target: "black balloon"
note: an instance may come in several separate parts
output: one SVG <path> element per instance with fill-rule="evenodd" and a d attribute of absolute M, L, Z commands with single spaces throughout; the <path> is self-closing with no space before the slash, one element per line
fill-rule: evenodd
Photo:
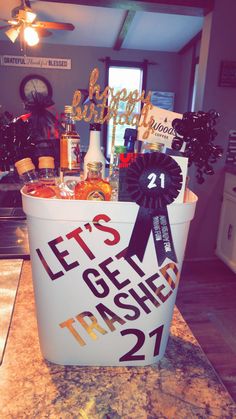
<path fill-rule="evenodd" d="M 175 136 L 172 143 L 172 148 L 179 151 L 185 142 L 185 149 L 182 154 L 189 159 L 189 167 L 193 164 L 198 168 L 196 177 L 199 184 L 204 183 L 204 175 L 213 175 L 214 171 L 212 165 L 216 163 L 223 153 L 223 149 L 218 145 L 214 145 L 213 142 L 218 133 L 214 128 L 220 115 L 215 110 L 211 110 L 207 112 L 200 111 L 196 112 L 185 112 L 182 119 L 175 119 L 172 121 L 172 125 L 175 131 Z"/>
<path fill-rule="evenodd" d="M 0 170 L 9 170 L 11 165 L 12 165 L 19 159 L 30 156 L 34 156 L 35 145 L 36 145 L 32 135 L 30 125 L 28 120 L 24 120 L 20 117 L 8 121 L 4 120 L 0 125 Z"/>

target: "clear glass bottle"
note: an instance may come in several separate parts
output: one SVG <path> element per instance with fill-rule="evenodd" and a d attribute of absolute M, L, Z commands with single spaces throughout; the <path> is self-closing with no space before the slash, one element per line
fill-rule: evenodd
<path fill-rule="evenodd" d="M 109 180 L 110 184 L 112 188 L 112 195 L 111 200 L 114 201 L 118 201 L 119 181 L 119 163 L 120 159 L 119 157 L 121 153 L 126 153 L 126 147 L 121 145 L 122 146 L 115 146 L 114 151 L 113 159 L 112 170 Z"/>
<path fill-rule="evenodd" d="M 84 179 L 86 179 L 88 171 L 87 167 L 88 163 L 93 162 L 101 162 L 102 164 L 102 170 L 101 174 L 103 179 L 105 178 L 105 168 L 106 160 L 104 155 L 101 149 L 101 126 L 100 124 L 92 123 L 94 124 L 90 124 L 90 129 L 89 146 L 84 158 Z"/>
<path fill-rule="evenodd" d="M 79 181 L 80 171 L 80 137 L 75 127 L 75 122 L 73 116 L 72 106 L 65 106 L 65 132 L 62 133 L 60 140 L 60 160 L 61 180 L 68 181 L 72 180 Z"/>
<path fill-rule="evenodd" d="M 54 189 L 49 186 L 45 185 L 39 180 L 38 175 L 35 169 L 35 166 L 30 158 L 26 158 L 16 161 L 15 166 L 21 180 L 25 185 L 23 190 L 25 193 L 35 197 L 48 198 L 55 198 L 56 196 Z"/>
<path fill-rule="evenodd" d="M 102 169 L 102 162 L 91 162 L 87 164 L 87 178 L 83 181 L 78 183 L 75 187 L 75 199 L 82 200 L 106 201 L 109 201 L 111 198 L 111 188 L 110 183 L 102 179 L 101 171 Z"/>
<path fill-rule="evenodd" d="M 40 156 L 39 159 L 38 170 L 39 178 L 42 183 L 50 186 L 51 185 L 55 186 L 56 184 L 56 179 L 55 168 L 54 157 L 50 156 Z"/>

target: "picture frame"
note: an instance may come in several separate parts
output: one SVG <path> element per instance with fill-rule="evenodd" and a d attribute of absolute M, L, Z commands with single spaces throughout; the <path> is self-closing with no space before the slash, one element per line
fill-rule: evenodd
<path fill-rule="evenodd" d="M 219 79 L 219 87 L 236 87 L 236 61 L 222 61 L 221 63 Z"/>

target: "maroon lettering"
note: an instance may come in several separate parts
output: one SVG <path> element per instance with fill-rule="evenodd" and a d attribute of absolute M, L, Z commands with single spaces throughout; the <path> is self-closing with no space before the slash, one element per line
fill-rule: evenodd
<path fill-rule="evenodd" d="M 172 262 L 170 263 L 169 263 L 160 269 L 161 274 L 162 274 L 172 289 L 173 290 L 177 287 L 179 280 L 179 272 L 177 266 L 176 267 L 175 263 Z M 172 270 L 176 278 L 176 281 L 174 282 L 169 273 L 168 274 L 169 270 Z"/>
<path fill-rule="evenodd" d="M 94 226 L 99 230 L 112 234 L 113 238 L 113 240 L 109 239 L 104 240 L 104 243 L 110 246 L 112 246 L 120 242 L 120 235 L 118 231 L 111 227 L 100 224 L 100 220 L 107 222 L 111 221 L 110 217 L 104 214 L 100 214 L 96 216 L 93 219 Z"/>
<path fill-rule="evenodd" d="M 50 276 L 51 280 L 59 279 L 58 278 L 64 275 L 63 271 L 60 271 L 56 273 L 53 273 L 46 261 L 40 250 L 41 249 L 36 249 L 37 255 L 38 253 L 39 258 L 47 273 Z"/>
<path fill-rule="evenodd" d="M 159 354 L 160 347 L 161 341 L 164 325 L 162 325 L 157 328 L 153 330 L 149 333 L 150 338 L 151 337 L 156 335 L 156 337 L 154 349 L 154 356 L 158 356 Z"/>
<path fill-rule="evenodd" d="M 60 236 L 55 239 L 49 242 L 48 243 L 51 249 L 63 267 L 66 271 L 68 271 L 75 268 L 75 267 L 79 266 L 79 262 L 77 261 L 75 261 L 70 264 L 69 264 L 65 261 L 65 257 L 69 255 L 69 251 L 65 250 L 61 252 L 58 250 L 56 246 L 60 243 L 64 241 L 62 237 Z"/>
<path fill-rule="evenodd" d="M 130 263 L 129 264 L 140 277 L 142 277 L 146 274 L 145 273 L 136 263 L 131 257 L 126 257 L 126 262 Z M 124 249 L 115 256 L 118 260 L 125 257 L 126 252 L 128 248 L 127 246 L 125 249 Z"/>
<path fill-rule="evenodd" d="M 113 272 L 108 269 L 107 266 L 108 265 L 113 262 L 113 260 L 110 256 L 109 258 L 99 264 L 99 265 L 103 271 L 115 286 L 119 291 L 121 289 L 130 283 L 130 281 L 128 278 L 124 280 L 124 281 L 120 283 L 116 278 L 120 273 L 120 271 L 116 269 Z"/>
<path fill-rule="evenodd" d="M 125 329 L 120 332 L 121 335 L 124 336 L 128 335 L 132 335 L 136 336 L 137 339 L 135 345 L 125 354 L 119 359 L 120 362 L 131 361 L 141 360 L 145 360 L 145 355 L 134 355 L 138 350 L 142 348 L 145 342 L 145 336 L 144 332 L 138 329 Z"/>
<path fill-rule="evenodd" d="M 111 331 L 112 331 L 116 330 L 114 326 L 114 323 L 117 322 L 122 325 L 125 324 L 125 321 L 115 313 L 103 304 L 101 303 L 99 303 L 96 307 L 96 308 L 107 325 Z M 110 317 L 110 318 L 108 317 L 109 315 Z"/>
<path fill-rule="evenodd" d="M 138 285 L 138 287 L 142 290 L 144 294 L 143 296 L 139 296 L 137 292 L 133 289 L 129 289 L 128 291 L 138 303 L 147 314 L 151 312 L 151 310 L 145 303 L 145 301 L 149 301 L 156 307 L 158 307 L 160 304 L 151 293 L 147 288 L 141 281 Z"/>
<path fill-rule="evenodd" d="M 84 241 L 80 236 L 80 234 L 83 230 L 79 227 L 74 230 L 66 235 L 67 238 L 70 239 L 72 238 L 76 240 L 76 241 L 80 246 L 88 257 L 92 260 L 96 257 L 95 256 L 89 248 Z"/>
<path fill-rule="evenodd" d="M 154 283 L 154 281 L 160 277 L 157 273 L 146 279 L 146 283 L 148 284 L 151 289 L 160 300 L 164 303 L 172 293 L 173 291 L 171 290 L 165 295 L 162 294 L 162 290 L 167 288 L 166 287 L 164 284 L 161 284 L 158 288 Z"/>
<path fill-rule="evenodd" d="M 104 279 L 100 278 L 98 280 L 94 281 L 95 283 L 99 288 L 96 288 L 90 279 L 90 277 L 88 277 L 92 275 L 96 278 L 100 277 L 99 276 L 99 272 L 95 269 L 89 268 L 91 269 L 87 269 L 83 272 L 82 276 L 84 280 L 94 295 L 99 298 L 103 298 L 106 297 L 109 293 L 109 288 Z"/>
<path fill-rule="evenodd" d="M 115 303 L 117 307 L 126 309 L 130 310 L 134 313 L 133 315 L 127 314 L 123 316 L 128 320 L 135 320 L 139 318 L 140 314 L 140 310 L 136 307 L 130 304 L 126 304 L 121 301 L 121 299 L 125 299 L 130 296 L 129 295 L 125 293 L 118 293 L 114 298 L 114 303 Z"/>

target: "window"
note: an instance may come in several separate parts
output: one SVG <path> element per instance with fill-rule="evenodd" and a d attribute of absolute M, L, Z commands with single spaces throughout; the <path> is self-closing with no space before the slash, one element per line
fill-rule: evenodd
<path fill-rule="evenodd" d="M 195 66 L 194 82 L 193 89 L 192 98 L 191 111 L 194 112 L 195 110 L 196 91 L 197 85 L 198 73 L 199 63 L 197 62 Z"/>
<path fill-rule="evenodd" d="M 125 88 L 128 94 L 131 91 L 138 90 L 139 94 L 141 94 L 142 90 L 145 90 L 146 76 L 146 62 L 142 63 L 119 62 L 108 60 L 106 79 L 107 77 L 107 83 L 110 87 L 114 88 L 114 93 Z M 106 157 L 109 158 L 111 153 L 112 143 L 113 119 L 107 124 L 105 124 L 105 141 Z M 124 132 L 127 127 L 136 128 L 133 126 L 123 124 L 125 125 L 116 125 L 115 138 L 115 145 L 124 145 Z M 123 113 L 125 109 L 126 103 L 121 101 L 118 111 L 118 115 Z M 133 113 L 140 113 L 141 109 L 141 104 L 139 101 L 136 105 Z"/>

